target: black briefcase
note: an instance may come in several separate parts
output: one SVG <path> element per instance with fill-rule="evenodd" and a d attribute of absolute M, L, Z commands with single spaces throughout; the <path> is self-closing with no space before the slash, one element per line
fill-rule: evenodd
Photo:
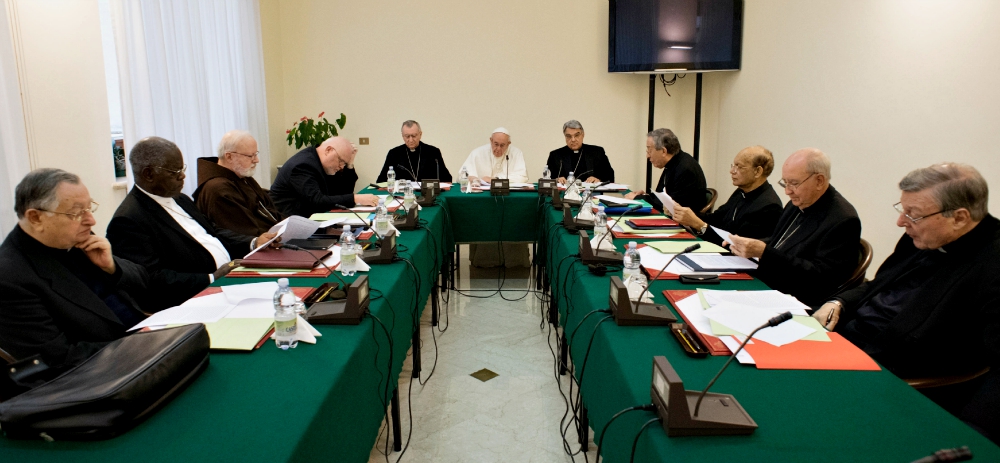
<path fill-rule="evenodd" d="M 9 438 L 57 440 L 94 440 L 107 439 L 124 433 L 148 417 L 181 391 L 205 369 L 209 362 L 209 335 L 203 324 L 196 324 L 161 330 L 135 333 L 110 343 L 88 359 L 54 379 L 0 404 L 0 428 Z"/>

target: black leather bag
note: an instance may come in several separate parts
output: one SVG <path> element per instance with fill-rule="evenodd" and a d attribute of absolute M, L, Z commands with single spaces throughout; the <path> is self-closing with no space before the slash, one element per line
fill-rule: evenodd
<path fill-rule="evenodd" d="M 94 440 L 107 439 L 124 433 L 149 416 L 181 391 L 205 369 L 209 362 L 209 335 L 203 324 L 195 324 L 169 329 L 135 333 L 110 343 L 87 360 L 52 380 L 0 404 L 0 428 L 9 438 L 57 440 Z"/>

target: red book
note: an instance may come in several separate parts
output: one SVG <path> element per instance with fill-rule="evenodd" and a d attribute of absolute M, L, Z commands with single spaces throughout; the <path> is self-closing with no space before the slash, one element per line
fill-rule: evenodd
<path fill-rule="evenodd" d="M 676 221 L 665 218 L 656 218 L 642 219 L 634 218 L 627 221 L 639 227 L 651 227 L 666 228 L 679 227 L 680 225 Z"/>

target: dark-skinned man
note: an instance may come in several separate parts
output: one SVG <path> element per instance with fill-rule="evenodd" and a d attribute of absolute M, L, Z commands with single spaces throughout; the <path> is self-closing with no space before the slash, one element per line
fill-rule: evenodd
<path fill-rule="evenodd" d="M 136 184 L 116 211 L 107 229 L 107 236 L 117 254 L 146 268 L 150 279 L 147 291 L 137 296 L 142 307 L 147 310 L 159 310 L 181 304 L 205 288 L 216 279 L 226 275 L 236 264 L 233 260 L 251 251 L 258 242 L 263 243 L 274 237 L 274 233 L 264 233 L 257 238 L 218 228 L 197 209 L 191 198 L 181 192 L 186 170 L 181 151 L 174 143 L 159 137 L 150 137 L 139 141 L 130 152 L 129 159 Z"/>

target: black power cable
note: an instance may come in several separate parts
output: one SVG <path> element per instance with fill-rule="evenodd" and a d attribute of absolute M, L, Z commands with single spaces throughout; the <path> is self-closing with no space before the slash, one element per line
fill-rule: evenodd
<path fill-rule="evenodd" d="M 603 443 L 606 433 L 610 426 L 617 418 L 630 411 L 643 410 L 648 410 L 650 411 L 655 410 L 655 405 L 651 404 L 629 407 L 616 413 L 602 428 L 598 442 L 598 452 L 594 463 L 599 463 L 601 454 L 603 450 Z"/>
<path fill-rule="evenodd" d="M 633 442 L 632 449 L 631 447 L 630 463 L 633 463 L 634 461 L 637 444 L 643 432 L 649 425 L 663 420 L 658 417 L 645 422 L 639 430 Z"/>

